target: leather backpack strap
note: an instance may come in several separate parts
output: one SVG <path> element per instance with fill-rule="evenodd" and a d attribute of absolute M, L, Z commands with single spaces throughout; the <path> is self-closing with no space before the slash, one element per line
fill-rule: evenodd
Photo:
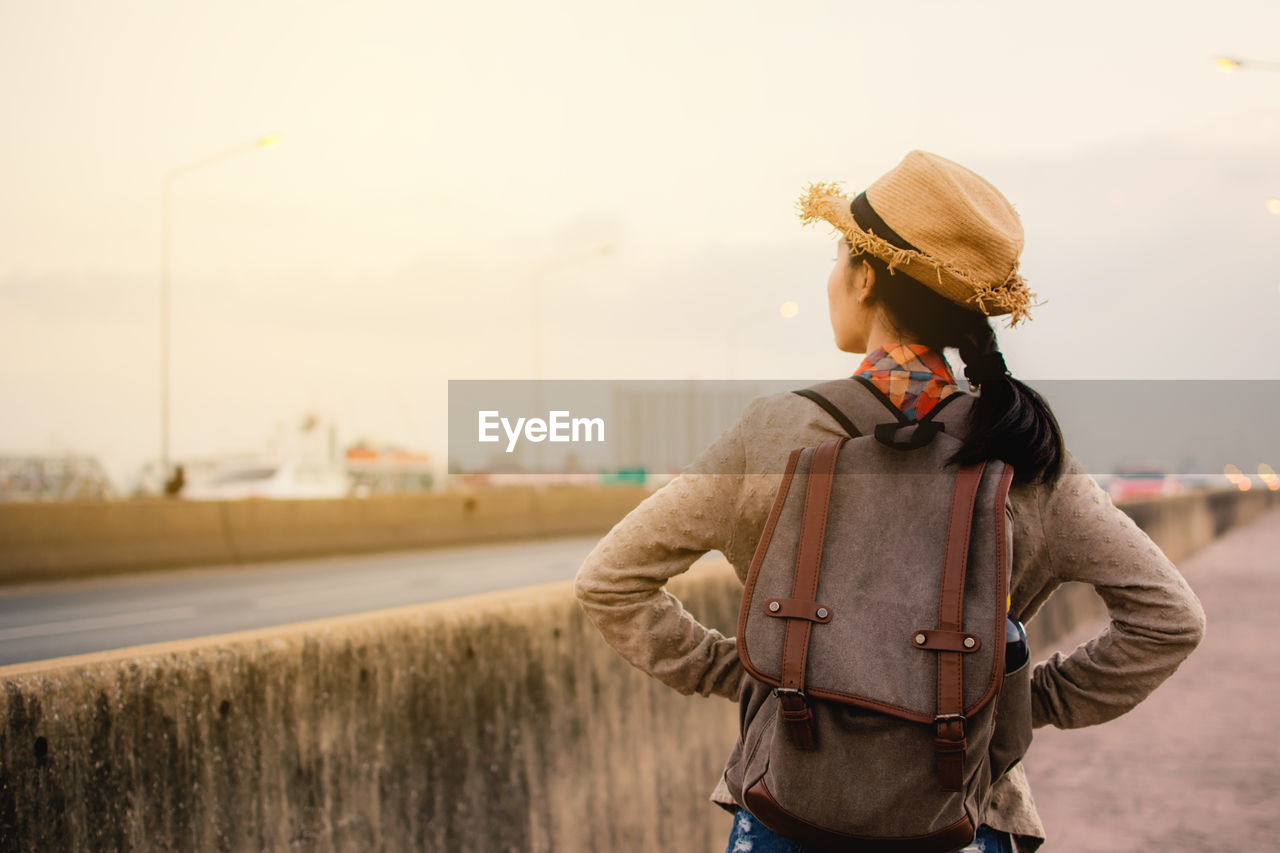
<path fill-rule="evenodd" d="M 986 462 L 960 467 L 956 477 L 948 521 L 939 610 L 938 630 L 944 632 L 962 632 L 965 581 L 971 530 L 978 489 Z M 963 653 L 959 651 L 941 651 L 938 656 L 936 729 L 935 748 L 940 789 L 946 791 L 962 791 L 966 747 L 963 684 Z"/>
<path fill-rule="evenodd" d="M 825 409 L 841 427 L 853 437 L 872 434 L 874 428 L 888 422 L 896 422 L 903 430 L 914 424 L 871 382 L 864 377 L 825 381 L 791 392 L 809 399 Z M 948 435 L 963 437 L 967 430 L 967 419 L 971 408 L 977 399 L 977 394 L 960 390 L 942 399 L 919 422 L 927 424 L 934 422 L 933 430 L 944 430 Z"/>
<path fill-rule="evenodd" d="M 802 523 L 791 594 L 791 600 L 815 604 L 830 499 L 833 486 L 835 465 L 840 449 L 849 438 L 841 437 L 821 443 L 814 452 L 807 480 Z M 784 638 L 780 685 L 777 689 L 784 723 L 793 743 L 798 749 L 811 750 L 816 747 L 812 716 L 804 694 L 807 659 L 813 622 L 806 618 L 787 618 Z"/>

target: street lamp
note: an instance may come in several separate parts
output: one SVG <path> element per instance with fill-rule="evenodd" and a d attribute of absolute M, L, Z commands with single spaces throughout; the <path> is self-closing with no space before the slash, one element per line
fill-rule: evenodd
<path fill-rule="evenodd" d="M 542 374 L 542 287 L 544 280 L 549 274 L 591 259 L 607 256 L 613 253 L 615 247 L 611 244 L 600 244 L 582 252 L 557 259 L 540 266 L 533 271 L 531 282 L 531 319 L 532 325 L 531 348 L 531 370 L 534 383 L 534 412 L 541 415 L 543 397 L 541 384 Z M 530 470 L 535 474 L 541 455 L 538 444 L 534 444 L 531 453 Z"/>
<path fill-rule="evenodd" d="M 1225 73 L 1229 73 L 1244 69 L 1251 70 L 1261 70 L 1280 71 L 1280 62 L 1236 58 L 1230 57 L 1216 57 L 1213 61 L 1216 68 Z"/>
<path fill-rule="evenodd" d="M 614 250 L 613 244 L 600 244 L 580 253 L 554 260 L 535 269 L 532 276 L 532 303 L 531 308 L 532 330 L 532 351 L 531 362 L 532 374 L 535 381 L 541 379 L 542 343 L 542 326 L 541 317 L 543 281 L 549 274 L 591 259 L 611 255 Z"/>
<path fill-rule="evenodd" d="M 171 195 L 173 181 L 180 176 L 246 152 L 262 148 L 275 148 L 279 143 L 279 135 L 269 135 L 247 143 L 241 144 L 174 168 L 165 174 L 163 181 L 162 238 L 161 343 L 161 474 L 162 484 L 168 482 L 170 475 L 170 271 Z"/>

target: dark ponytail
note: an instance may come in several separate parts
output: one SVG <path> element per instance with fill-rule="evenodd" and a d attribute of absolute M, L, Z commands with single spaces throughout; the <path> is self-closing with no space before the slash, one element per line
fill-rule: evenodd
<path fill-rule="evenodd" d="M 854 255 L 853 263 L 865 261 L 875 270 L 876 280 L 873 295 L 884 303 L 889 324 L 940 353 L 944 347 L 956 347 L 965 365 L 965 376 L 980 392 L 970 415 L 968 437 L 950 461 L 965 464 L 999 458 L 1013 467 L 1016 482 L 1054 481 L 1062 469 L 1064 450 L 1060 428 L 1047 402 L 1033 389 L 1009 375 L 988 317 L 957 305 L 904 273 L 891 273 L 886 263 L 868 254 Z"/>

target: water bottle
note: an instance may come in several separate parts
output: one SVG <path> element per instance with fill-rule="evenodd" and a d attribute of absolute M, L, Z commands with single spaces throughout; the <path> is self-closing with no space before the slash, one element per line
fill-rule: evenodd
<path fill-rule="evenodd" d="M 1029 658 L 1029 647 L 1024 626 L 1010 615 L 1006 616 L 1005 674 L 1011 673 L 1026 663 Z"/>

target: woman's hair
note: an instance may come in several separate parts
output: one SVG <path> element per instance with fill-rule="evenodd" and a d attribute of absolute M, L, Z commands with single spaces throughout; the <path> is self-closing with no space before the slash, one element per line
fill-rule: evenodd
<path fill-rule="evenodd" d="M 961 465 L 999 458 L 1013 467 L 1016 482 L 1053 481 L 1062 469 L 1064 450 L 1060 428 L 1047 402 L 1036 391 L 1004 372 L 994 331 L 987 316 L 954 303 L 902 272 L 891 272 L 886 262 L 867 253 L 851 255 L 851 263 L 866 261 L 876 273 L 874 295 L 884 303 L 889 324 L 940 353 L 945 347 L 957 347 L 971 383 L 980 385 L 980 393 L 970 415 L 968 436 L 950 461 Z M 987 370 L 973 370 L 979 362 L 986 362 Z M 1000 369 L 989 369 L 993 360 Z"/>

